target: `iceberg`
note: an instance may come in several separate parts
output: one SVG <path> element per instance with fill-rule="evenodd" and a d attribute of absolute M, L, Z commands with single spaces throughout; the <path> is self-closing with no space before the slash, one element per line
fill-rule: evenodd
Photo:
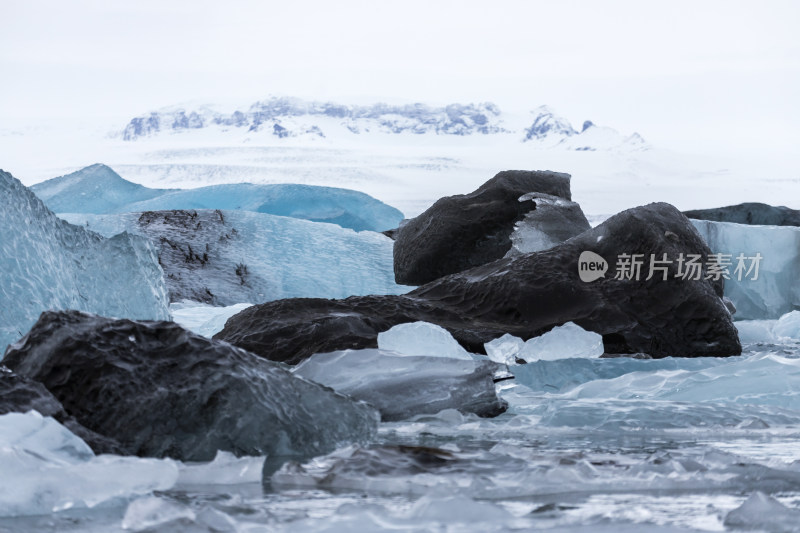
<path fill-rule="evenodd" d="M 378 409 L 383 421 L 404 419 L 418 414 L 435 413 L 445 409 L 453 409 L 482 416 L 495 416 L 505 410 L 505 404 L 497 397 L 493 378 L 498 366 L 490 361 L 479 361 L 442 357 L 400 355 L 378 349 L 362 349 L 316 354 L 293 368 L 294 374 L 332 388 L 338 392 L 366 402 Z"/>
<path fill-rule="evenodd" d="M 730 254 L 729 279 L 725 280 L 724 294 L 736 305 L 736 320 L 777 318 L 790 311 L 800 308 L 800 236 L 800 227 L 786 226 L 759 226 L 702 220 L 691 220 L 714 253 Z M 737 256 L 752 257 L 759 253 L 762 258 L 758 266 L 758 278 L 754 280 L 755 270 L 748 275 L 746 271 L 741 272 L 741 278 L 735 271 L 738 265 Z M 753 261 L 747 260 L 744 265 L 749 269 Z"/>
<path fill-rule="evenodd" d="M 399 324 L 384 332 L 379 333 L 377 337 L 378 348 L 382 350 L 391 351 L 401 355 L 442 357 L 466 360 L 473 360 L 472 356 L 459 344 L 447 330 L 440 326 L 422 321 Z"/>
<path fill-rule="evenodd" d="M 172 190 L 151 189 L 124 179 L 111 168 L 102 164 L 94 164 L 69 174 L 47 180 L 29 187 L 49 209 L 56 213 L 71 212 L 93 213 L 97 214 L 118 212 L 128 204 L 148 200 L 172 191 Z"/>
<path fill-rule="evenodd" d="M 65 219 L 108 236 L 125 231 L 147 237 L 158 249 L 171 302 L 190 300 L 221 306 L 227 306 L 247 302 L 257 303 L 293 297 L 313 297 L 342 298 L 353 295 L 404 293 L 408 288 L 396 284 L 394 280 L 391 239 L 376 232 L 358 232 L 333 225 L 246 211 L 199 210 L 195 211 L 166 211 L 109 215 L 61 214 Z"/>
<path fill-rule="evenodd" d="M 46 514 L 76 508 L 91 508 L 108 501 L 147 494 L 155 490 L 166 490 L 172 487 L 178 478 L 178 468 L 174 461 L 120 457 L 111 455 L 95 456 L 89 446 L 53 419 L 32 411 L 26 413 L 11 413 L 0 416 L 0 517 Z"/>
<path fill-rule="evenodd" d="M 41 312 L 52 309 L 77 309 L 111 316 L 141 319 L 169 319 L 167 291 L 155 248 L 144 238 L 126 233 L 107 238 L 59 219 L 29 190 L 10 174 L 0 170 L 0 201 L 3 207 L 0 217 L 0 304 L 0 350 L 23 335 L 33 324 Z"/>
<path fill-rule="evenodd" d="M 293 184 L 257 184 L 244 183 L 215 185 L 191 189 L 152 189 L 127 181 L 106 165 L 95 164 L 72 173 L 34 185 L 32 189 L 50 209 L 58 213 L 107 214 L 148 211 L 205 209 L 242 210 L 331 223 L 358 231 L 386 231 L 397 227 L 403 218 L 402 212 L 362 192 L 340 188 Z"/>

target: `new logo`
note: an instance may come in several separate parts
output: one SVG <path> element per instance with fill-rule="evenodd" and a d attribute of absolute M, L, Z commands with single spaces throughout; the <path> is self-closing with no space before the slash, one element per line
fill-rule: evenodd
<path fill-rule="evenodd" d="M 578 272 L 580 279 L 584 282 L 592 282 L 604 276 L 608 269 L 608 264 L 602 256 L 590 251 L 585 251 L 580 254 L 578 265 Z"/>

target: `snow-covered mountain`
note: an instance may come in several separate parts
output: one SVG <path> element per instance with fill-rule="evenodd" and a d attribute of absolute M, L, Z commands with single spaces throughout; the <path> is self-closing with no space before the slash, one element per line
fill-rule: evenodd
<path fill-rule="evenodd" d="M 222 131 L 271 136 L 278 138 L 318 138 L 338 137 L 343 133 L 362 136 L 366 133 L 469 136 L 473 135 L 504 136 L 512 140 L 582 151 L 621 148 L 641 150 L 649 147 L 637 133 L 625 136 L 610 128 L 600 128 L 587 120 L 580 131 L 576 130 L 569 121 L 546 106 L 536 108 L 528 119 L 503 113 L 497 105 L 490 103 L 452 104 L 439 108 L 420 103 L 401 105 L 378 103 L 370 105 L 347 105 L 329 102 L 319 102 L 283 97 L 275 97 L 253 103 L 245 111 L 222 112 L 211 106 L 200 106 L 193 109 L 175 106 L 148 113 L 131 119 L 120 134 L 123 140 L 131 141 L 168 132 L 173 133 L 204 129 L 216 129 Z"/>

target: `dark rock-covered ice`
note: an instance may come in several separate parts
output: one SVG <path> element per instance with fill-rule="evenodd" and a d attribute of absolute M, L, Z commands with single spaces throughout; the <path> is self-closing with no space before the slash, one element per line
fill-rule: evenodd
<path fill-rule="evenodd" d="M 546 171 L 503 171 L 471 193 L 441 198 L 425 212 L 403 224 L 395 234 L 394 255 L 395 276 L 398 283 L 410 285 L 421 285 L 446 275 L 455 273 L 500 259 L 510 250 L 515 224 L 521 223 L 527 228 L 536 228 L 547 242 L 560 242 L 590 228 L 578 205 L 570 202 L 570 175 Z M 538 209 L 539 203 L 546 209 L 545 215 L 525 217 Z M 528 194 L 541 192 L 542 196 Z"/>
<path fill-rule="evenodd" d="M 482 416 L 496 416 L 505 410 L 505 403 L 497 397 L 493 377 L 499 366 L 489 361 L 462 360 L 449 357 L 417 356 L 400 355 L 390 351 L 367 349 L 316 354 L 293 369 L 295 374 L 330 387 L 337 391 L 357 399 L 365 401 L 378 409 L 384 421 L 401 420 L 420 414 L 433 414 L 445 409 L 453 409 Z"/>
<path fill-rule="evenodd" d="M 392 294 L 405 292 L 407 288 L 395 284 L 392 268 L 392 240 L 376 232 L 356 232 L 330 224 L 324 224 L 255 212 L 190 209 L 104 215 L 64 214 L 64 218 L 76 224 L 83 224 L 105 235 L 114 235 L 123 231 L 143 235 L 157 248 L 171 302 L 190 300 L 216 305 L 231 305 L 244 302 L 258 303 L 283 298 L 307 296 L 336 298 L 359 294 Z"/>
<path fill-rule="evenodd" d="M 722 207 L 685 211 L 686 216 L 693 219 L 754 225 L 795 226 L 800 226 L 800 211 L 783 206 L 773 206 L 768 204 L 752 202 Z"/>
<path fill-rule="evenodd" d="M 550 250 L 503 259 L 428 283 L 404 296 L 368 296 L 342 300 L 294 299 L 253 306 L 230 318 L 215 338 L 226 340 L 269 359 L 296 363 L 318 352 L 377 347 L 377 334 L 403 322 L 426 321 L 446 328 L 469 352 L 483 353 L 483 344 L 508 333 L 526 340 L 570 321 L 590 331 L 602 334 L 606 353 L 646 353 L 654 357 L 681 356 L 723 356 L 739 354 L 742 350 L 730 314 L 722 300 L 723 280 L 687 279 L 678 276 L 675 262 L 649 280 L 643 275 L 638 279 L 618 278 L 610 273 L 592 282 L 580 281 L 578 270 L 579 257 L 585 250 L 595 253 L 614 266 L 622 253 L 676 259 L 679 254 L 696 254 L 707 264 L 710 250 L 689 220 L 670 204 L 656 203 L 626 211 Z"/>
<path fill-rule="evenodd" d="M 44 313 L 34 327 L 20 342 L 8 348 L 3 363 L 19 374 L 42 383 L 83 426 L 119 442 L 127 454 L 188 460 L 212 460 L 219 449 L 242 455 L 268 455 L 273 459 L 285 456 L 309 456 L 333 450 L 341 444 L 370 438 L 376 430 L 378 415 L 372 408 L 291 374 L 286 368 L 229 345 L 192 334 L 174 323 L 116 320 L 74 311 Z"/>

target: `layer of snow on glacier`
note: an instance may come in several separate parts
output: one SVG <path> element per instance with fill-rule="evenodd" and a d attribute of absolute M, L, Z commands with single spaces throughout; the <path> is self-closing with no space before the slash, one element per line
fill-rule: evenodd
<path fill-rule="evenodd" d="M 377 340 L 379 349 L 394 352 L 401 355 L 442 357 L 467 360 L 473 360 L 472 356 L 456 341 L 448 331 L 440 326 L 422 321 L 400 324 L 384 332 L 379 333 Z"/>
<path fill-rule="evenodd" d="M 106 501 L 147 494 L 155 490 L 166 490 L 172 487 L 178 478 L 178 468 L 174 461 L 123 457 L 108 455 L 96 457 L 84 442 L 50 417 L 43 417 L 34 410 L 27 413 L 11 413 L 0 416 L 0 517 L 43 514 L 81 507 L 93 507 Z"/>
<path fill-rule="evenodd" d="M 341 188 L 296 184 L 259 184 L 241 183 L 214 185 L 192 189 L 151 189 L 124 179 L 107 165 L 95 164 L 70 174 L 42 182 L 31 187 L 50 209 L 58 213 L 112 214 L 116 213 L 182 209 L 215 209 L 251 211 L 332 223 L 359 231 L 383 231 L 396 228 L 403 218 L 402 212 L 362 192 Z"/>
<path fill-rule="evenodd" d="M 206 263 L 186 263 L 181 260 L 164 268 L 169 276 L 167 282 L 172 300 L 179 301 L 191 295 L 212 293 L 214 305 L 231 305 L 243 302 L 261 303 L 282 298 L 304 297 L 344 298 L 353 295 L 405 293 L 409 288 L 395 284 L 392 255 L 393 241 L 378 232 L 357 232 L 334 225 L 246 211 L 202 211 L 196 211 L 198 225 L 187 228 L 158 221 L 150 224 L 140 224 L 140 214 L 134 213 L 112 215 L 62 214 L 64 218 L 77 224 L 82 224 L 105 235 L 114 235 L 124 230 L 146 236 L 157 244 L 164 237 L 186 249 L 190 244 L 197 253 L 208 250 Z M 170 268 L 181 269 L 171 273 Z"/>
<path fill-rule="evenodd" d="M 69 224 L 55 216 L 34 194 L 8 173 L 0 171 L 0 201 L 3 207 L 0 217 L 0 300 L 9 304 L 0 305 L 0 350 L 23 335 L 34 323 L 42 311 L 53 309 L 76 309 L 108 316 L 142 319 L 169 319 L 167 292 L 155 250 L 147 240 L 130 234 L 123 234 L 107 239 L 93 232 Z"/>
<path fill-rule="evenodd" d="M 731 299 L 737 308 L 735 319 L 760 319 L 775 318 L 800 307 L 800 227 L 782 226 L 759 226 L 698 220 L 691 220 L 714 253 L 731 254 L 730 279 L 725 281 L 725 295 Z M 742 253 L 746 257 L 755 256 L 758 252 L 762 256 L 756 281 L 752 279 L 753 275 L 742 275 L 741 281 L 734 273 L 737 263 L 737 256 Z"/>
<path fill-rule="evenodd" d="M 498 365 L 488 361 L 465 360 L 446 357 L 416 356 L 401 355 L 379 349 L 365 349 L 316 354 L 294 368 L 295 374 L 329 387 L 339 392 L 367 402 L 379 410 L 383 420 L 398 420 L 422 413 L 436 413 L 445 409 L 454 409 L 486 416 L 496 415 L 500 412 L 502 403 L 497 399 L 493 378 Z"/>
<path fill-rule="evenodd" d="M 243 303 L 220 307 L 191 301 L 184 301 L 170 304 L 170 311 L 175 322 L 187 329 L 202 336 L 210 338 L 215 334 L 223 329 L 227 320 L 232 316 L 253 305 L 249 303 Z"/>
<path fill-rule="evenodd" d="M 596 333 L 585 330 L 572 322 L 568 322 L 540 336 L 529 339 L 516 356 L 528 362 L 540 360 L 553 360 L 571 358 L 591 358 L 601 356 L 604 352 L 602 336 Z"/>

